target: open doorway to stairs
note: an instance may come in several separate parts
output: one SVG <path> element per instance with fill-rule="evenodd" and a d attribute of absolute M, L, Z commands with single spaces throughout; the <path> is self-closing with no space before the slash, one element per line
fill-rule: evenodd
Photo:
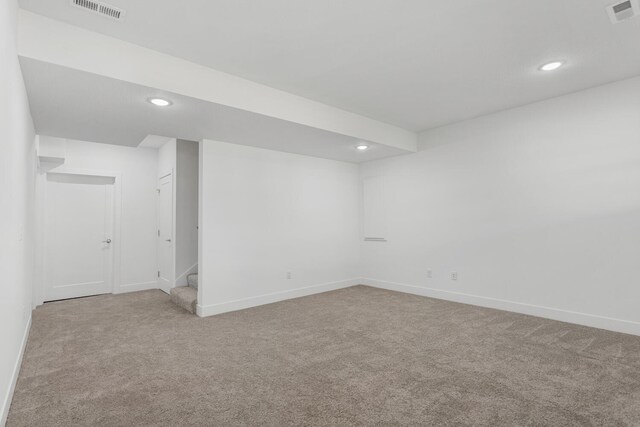
<path fill-rule="evenodd" d="M 178 305 L 195 314 L 197 301 L 198 273 L 198 212 L 199 142 L 170 139 L 160 148 L 158 159 L 159 164 L 158 171 L 157 204 L 158 208 L 157 235 L 158 288 L 171 295 L 171 299 Z"/>
<path fill-rule="evenodd" d="M 174 196 L 173 181 L 173 170 L 158 179 L 158 190 L 157 188 L 158 200 L 157 204 L 158 210 L 157 252 L 158 266 L 158 287 L 167 293 L 171 291 L 174 274 L 174 268 L 173 219 L 174 215 L 173 200 Z"/>

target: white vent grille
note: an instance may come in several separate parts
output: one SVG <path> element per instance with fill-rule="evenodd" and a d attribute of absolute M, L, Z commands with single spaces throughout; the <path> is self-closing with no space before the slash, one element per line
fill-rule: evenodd
<path fill-rule="evenodd" d="M 611 20 L 615 24 L 620 23 L 640 14 L 640 10 L 638 0 L 625 0 L 611 5 L 607 7 L 607 11 Z"/>
<path fill-rule="evenodd" d="M 124 17 L 125 12 L 124 10 L 108 4 L 101 2 L 93 0 L 71 0 L 71 4 L 74 6 L 99 15 L 108 18 L 115 20 L 122 21 Z"/>

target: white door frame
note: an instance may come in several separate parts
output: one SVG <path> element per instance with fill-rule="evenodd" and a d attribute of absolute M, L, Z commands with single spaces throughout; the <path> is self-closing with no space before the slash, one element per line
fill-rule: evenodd
<path fill-rule="evenodd" d="M 172 181 L 172 205 L 171 238 L 172 242 L 171 251 L 171 274 L 169 286 L 169 289 L 165 289 L 160 286 L 159 275 L 158 278 L 158 288 L 167 293 L 169 293 L 170 289 L 175 287 L 176 277 L 176 232 L 175 234 L 176 226 L 176 181 L 175 170 L 172 168 L 159 174 L 157 178 L 156 185 L 157 196 L 156 201 L 156 229 L 160 230 L 160 212 L 159 183 L 162 178 L 171 175 Z M 160 270 L 160 257 L 158 237 L 156 237 L 156 258 L 158 275 Z"/>
<path fill-rule="evenodd" d="M 114 178 L 114 191 L 113 196 L 114 210 L 113 215 L 114 221 L 113 225 L 112 270 L 111 274 L 112 282 L 111 293 L 117 293 L 121 284 L 121 257 L 121 197 L 122 173 L 117 171 L 108 171 L 73 168 L 61 166 L 51 170 L 38 172 L 36 194 L 36 276 L 34 282 L 34 307 L 44 303 L 45 289 L 46 284 L 44 274 L 46 240 L 45 225 L 46 212 L 47 174 L 75 175 Z"/>

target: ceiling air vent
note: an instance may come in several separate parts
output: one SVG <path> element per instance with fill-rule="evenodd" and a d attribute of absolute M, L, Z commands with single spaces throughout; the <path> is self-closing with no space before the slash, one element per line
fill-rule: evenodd
<path fill-rule="evenodd" d="M 83 9 L 87 11 L 92 12 L 101 16 L 120 21 L 124 18 L 125 11 L 119 8 L 102 2 L 91 0 L 71 0 L 71 4 L 76 7 Z"/>
<path fill-rule="evenodd" d="M 627 0 L 608 6 L 607 11 L 612 22 L 612 23 L 616 24 L 631 18 L 639 14 L 640 10 L 637 0 Z"/>

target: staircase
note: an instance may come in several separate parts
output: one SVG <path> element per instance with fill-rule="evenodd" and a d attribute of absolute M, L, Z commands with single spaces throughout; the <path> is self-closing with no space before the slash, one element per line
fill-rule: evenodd
<path fill-rule="evenodd" d="M 187 278 L 188 286 L 184 286 L 172 288 L 170 292 L 171 301 L 177 305 L 194 314 L 196 313 L 198 277 L 198 273 L 194 274 L 190 274 Z"/>
<path fill-rule="evenodd" d="M 193 287 L 194 289 L 198 289 L 198 275 L 196 272 L 195 274 L 191 274 L 187 276 L 187 280 L 188 284 L 189 287 Z"/>

